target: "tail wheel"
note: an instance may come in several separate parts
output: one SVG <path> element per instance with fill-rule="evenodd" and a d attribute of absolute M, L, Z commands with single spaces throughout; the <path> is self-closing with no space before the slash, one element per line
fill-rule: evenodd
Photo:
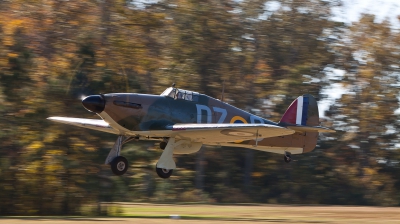
<path fill-rule="evenodd" d="M 287 164 L 288 163 L 292 161 L 291 156 L 291 154 L 287 153 L 286 152 L 284 156 L 284 160 Z"/>
<path fill-rule="evenodd" d="M 164 179 L 168 178 L 172 175 L 173 169 L 169 169 L 159 168 L 156 167 L 156 171 L 159 177 Z"/>
<path fill-rule="evenodd" d="M 114 158 L 112 162 L 110 163 L 112 172 L 116 175 L 122 175 L 127 172 L 128 166 L 128 162 L 126 158 L 121 156 L 117 156 L 119 157 Z"/>

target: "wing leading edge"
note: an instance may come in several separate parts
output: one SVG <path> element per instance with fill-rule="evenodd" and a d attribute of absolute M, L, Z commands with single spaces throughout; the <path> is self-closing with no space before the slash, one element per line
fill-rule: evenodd
<path fill-rule="evenodd" d="M 97 119 L 86 119 L 80 118 L 60 117 L 50 117 L 46 119 L 48 119 L 57 122 L 76 126 L 90 129 L 100 131 L 106 132 L 114 134 L 119 134 L 119 132 L 111 127 L 108 123 L 103 120 Z"/>

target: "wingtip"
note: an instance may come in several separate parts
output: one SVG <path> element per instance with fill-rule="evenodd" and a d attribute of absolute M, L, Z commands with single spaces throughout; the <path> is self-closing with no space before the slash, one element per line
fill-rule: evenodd
<path fill-rule="evenodd" d="M 47 117 L 49 118 L 45 118 L 48 120 L 58 120 L 59 117 Z"/>

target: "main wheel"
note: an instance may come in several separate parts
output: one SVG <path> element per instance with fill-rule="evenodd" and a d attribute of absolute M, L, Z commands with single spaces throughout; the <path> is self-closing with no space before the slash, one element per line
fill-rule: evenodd
<path fill-rule="evenodd" d="M 162 143 L 161 141 L 159 145 L 160 149 L 164 150 L 166 148 L 167 144 L 167 142 L 162 141 Z"/>
<path fill-rule="evenodd" d="M 285 154 L 284 157 L 284 161 L 287 163 L 291 162 L 292 158 L 291 160 L 291 155 L 289 154 Z"/>
<path fill-rule="evenodd" d="M 112 172 L 116 175 L 122 175 L 127 172 L 128 166 L 128 162 L 126 158 L 121 156 L 117 156 L 119 157 L 114 158 L 112 162 L 110 163 Z"/>
<path fill-rule="evenodd" d="M 156 167 L 156 171 L 159 177 L 164 179 L 168 178 L 172 175 L 173 169 L 169 169 L 157 168 L 157 165 Z"/>

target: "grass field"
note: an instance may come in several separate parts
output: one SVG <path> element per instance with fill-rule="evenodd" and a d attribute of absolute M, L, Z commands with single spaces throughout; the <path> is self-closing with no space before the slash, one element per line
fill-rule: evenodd
<path fill-rule="evenodd" d="M 151 224 L 188 223 L 235 223 L 239 224 L 248 223 L 352 223 L 356 224 L 377 223 L 400 223 L 400 208 L 386 207 L 356 207 L 334 206 L 306 206 L 252 205 L 209 205 L 143 204 L 119 204 L 118 216 L 110 217 L 0 217 L 0 223 L 5 223 L 14 224 L 18 223 L 31 224 L 47 223 L 62 224 L 71 224 L 75 223 L 84 224 L 93 224 L 97 222 L 102 224 L 115 223 L 147 223 Z"/>

